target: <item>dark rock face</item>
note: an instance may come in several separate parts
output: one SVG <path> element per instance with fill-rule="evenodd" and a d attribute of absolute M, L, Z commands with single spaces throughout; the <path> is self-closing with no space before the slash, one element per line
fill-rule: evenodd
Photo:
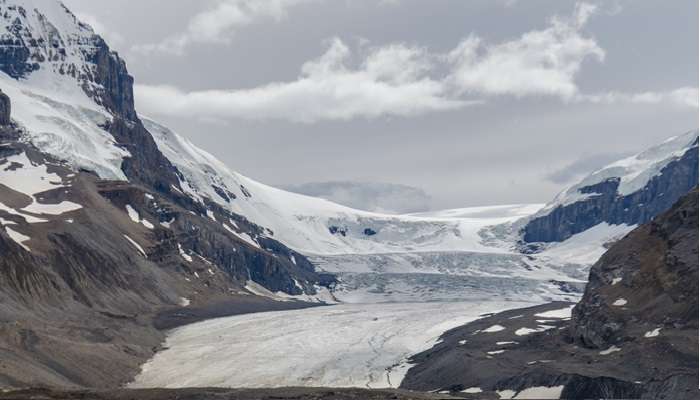
<path fill-rule="evenodd" d="M 698 329 L 698 193 L 695 189 L 670 211 L 662 215 L 650 223 L 634 231 L 615 245 L 592 267 L 588 284 L 582 300 L 574 309 L 572 324 L 572 336 L 586 346 L 601 349 L 626 342 L 639 335 L 639 330 L 646 326 L 646 332 L 657 328 L 661 330 Z"/>
<path fill-rule="evenodd" d="M 336 235 L 338 234 L 345 237 L 347 235 L 348 231 L 347 227 L 341 227 L 333 225 L 329 227 L 329 232 L 334 235 Z"/>
<path fill-rule="evenodd" d="M 120 146 L 129 151 L 131 156 L 123 160 L 121 168 L 124 173 L 131 182 L 136 182 L 155 189 L 159 192 L 167 194 L 173 192 L 173 188 L 180 190 L 180 185 L 178 177 L 179 172 L 159 150 L 152 136 L 143 126 L 139 119 L 134 122 L 121 117 L 115 117 L 106 129 L 110 132 Z"/>
<path fill-rule="evenodd" d="M 11 121 L 11 101 L 9 97 L 0 90 L 0 141 L 13 141 L 18 139 L 20 135 L 19 131 L 16 128 Z M 0 148 L 0 157 L 4 156 L 4 149 Z"/>
<path fill-rule="evenodd" d="M 594 193 L 598 195 L 565 206 L 560 206 L 547 215 L 533 219 L 522 230 L 524 241 L 528 243 L 541 242 L 559 242 L 601 223 L 637 225 L 645 223 L 668 209 L 681 197 L 698 184 L 698 151 L 697 142 L 680 159 L 670 163 L 656 176 L 651 179 L 645 187 L 638 191 L 622 197 L 617 193 L 619 178 L 612 179 L 580 189 L 580 193 Z"/>
<path fill-rule="evenodd" d="M 93 97 L 99 100 L 98 102 L 116 115 L 130 121 L 134 121 L 138 120 L 134 105 L 133 87 L 134 79 L 127 71 L 126 64 L 116 53 L 111 51 L 103 39 L 96 36 L 95 51 L 87 55 L 87 60 L 97 66 L 91 79 L 93 82 L 101 86 L 93 93 Z M 84 90 L 90 94 L 91 88 L 88 86 L 84 86 Z"/>
<path fill-rule="evenodd" d="M 411 362 L 415 364 L 408 372 L 400 387 L 413 390 L 449 391 L 462 396 L 465 389 L 478 388 L 482 391 L 471 398 L 500 398 L 495 392 L 507 390 L 519 396 L 532 388 L 554 388 L 560 398 L 573 399 L 605 398 L 690 400 L 700 398 L 698 386 L 698 188 L 686 195 L 669 210 L 614 244 L 592 269 L 585 294 L 573 310 L 571 320 L 541 316 L 543 312 L 560 309 L 567 304 L 554 303 L 523 309 L 506 311 L 446 332 L 432 349 L 413 356 Z M 483 333 L 483 329 L 499 324 L 504 328 L 497 332 Z M 541 331 L 523 335 L 517 331 L 523 328 Z"/>
<path fill-rule="evenodd" d="M 8 126 L 11 122 L 11 103 L 9 97 L 0 90 L 0 126 Z"/>
<path fill-rule="evenodd" d="M 39 69 L 39 64 L 29 58 L 31 54 L 29 48 L 23 45 L 25 43 L 23 39 L 24 28 L 19 20 L 15 19 L 12 23 L 10 30 L 13 36 L 0 38 L 0 70 L 17 79 L 21 78 L 34 71 Z M 0 6 L 0 13 L 5 11 L 3 6 Z M 26 10 L 20 10 L 22 14 L 26 15 Z M 35 39 L 30 43 L 39 44 Z"/>

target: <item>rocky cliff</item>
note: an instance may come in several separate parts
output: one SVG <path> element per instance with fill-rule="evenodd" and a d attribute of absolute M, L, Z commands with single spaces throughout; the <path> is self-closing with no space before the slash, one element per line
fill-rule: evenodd
<path fill-rule="evenodd" d="M 585 294 L 577 306 L 557 303 L 492 315 L 444 334 L 439 344 L 411 359 L 416 365 L 410 369 L 402 384 L 405 389 L 446 391 L 473 398 L 555 398 L 579 399 L 592 398 L 695 399 L 700 395 L 698 388 L 698 188 L 684 196 L 668 211 L 636 229 L 615 244 L 592 268 Z"/>
<path fill-rule="evenodd" d="M 697 189 L 685 196 L 673 209 L 634 231 L 617 243 L 592 267 L 588 284 L 581 302 L 574 308 L 571 326 L 572 336 L 586 347 L 604 349 L 639 340 L 645 336 L 645 332 L 656 332 L 655 336 L 674 332 L 678 338 L 681 331 L 698 331 L 698 193 Z M 684 343 L 678 349 L 678 357 L 683 356 L 682 349 L 687 349 L 690 343 Z"/>
<path fill-rule="evenodd" d="M 5 126 L 9 125 L 11 121 L 10 117 L 11 113 L 11 105 L 9 97 L 5 94 L 4 94 L 0 88 L 0 126 Z"/>
<path fill-rule="evenodd" d="M 631 163 L 641 164 L 647 162 L 640 170 L 630 171 L 620 162 L 597 172 L 586 180 L 565 192 L 544 212 L 529 220 L 522 230 L 523 240 L 528 243 L 539 242 L 561 242 L 576 234 L 591 228 L 601 223 L 639 225 L 647 222 L 657 215 L 667 210 L 682 196 L 698 184 L 698 144 L 697 131 L 673 139 L 681 145 L 675 155 L 671 154 L 665 159 L 657 154 L 653 148 L 645 153 L 652 153 L 653 157 L 643 153 L 630 160 L 622 160 Z M 628 178 L 625 174 L 634 175 L 629 178 L 640 181 L 648 174 L 648 180 L 634 190 L 625 190 L 624 185 L 631 186 L 622 180 Z M 667 146 L 671 142 L 663 144 L 659 147 Z"/>

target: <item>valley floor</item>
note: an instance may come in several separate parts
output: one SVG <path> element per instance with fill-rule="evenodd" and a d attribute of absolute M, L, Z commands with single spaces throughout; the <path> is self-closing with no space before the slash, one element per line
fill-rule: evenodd
<path fill-rule="evenodd" d="M 197 388 L 195 389 L 157 389 L 94 391 L 81 391 L 69 392 L 57 390 L 34 389 L 12 392 L 0 393 L 0 400 L 156 400 L 200 400 L 204 399 L 209 400 L 444 400 L 457 398 L 444 394 L 436 394 L 412 392 L 400 390 L 337 389 L 333 388 L 286 388 L 264 389 L 227 389 Z"/>
<path fill-rule="evenodd" d="M 477 319 L 483 314 L 532 305 L 524 302 L 475 301 L 471 302 L 455 302 L 364 304 L 348 304 L 299 310 L 251 314 L 215 319 L 185 326 L 172 331 L 165 344 L 165 349 L 144 365 L 142 372 L 130 386 L 136 388 L 160 387 L 167 388 L 194 387 L 273 387 L 308 386 L 385 388 L 398 387 L 410 365 L 405 362 L 412 355 L 432 347 L 445 331 Z"/>

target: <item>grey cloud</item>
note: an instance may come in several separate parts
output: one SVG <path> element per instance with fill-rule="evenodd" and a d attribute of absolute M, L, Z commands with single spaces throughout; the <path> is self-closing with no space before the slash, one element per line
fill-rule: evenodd
<path fill-rule="evenodd" d="M 556 184 L 567 184 L 575 182 L 578 179 L 582 178 L 595 171 L 615 161 L 616 161 L 624 158 L 632 154 L 608 153 L 603 153 L 581 158 L 566 166 L 551 173 L 546 176 L 546 179 Z"/>
<path fill-rule="evenodd" d="M 290 191 L 316 197 L 320 197 L 352 208 L 369 211 L 401 214 L 425 211 L 430 209 L 431 197 L 421 189 L 405 185 L 373 182 L 346 182 L 315 182 L 296 185 L 289 185 L 284 188 Z"/>
<path fill-rule="evenodd" d="M 697 126 L 697 110 L 692 105 L 698 85 L 698 0 L 590 0 L 599 8 L 577 35 L 594 41 L 606 54 L 602 63 L 595 55 L 586 56 L 573 78 L 578 94 L 564 101 L 561 95 L 538 95 L 486 94 L 474 89 L 463 96 L 488 100 L 481 105 L 411 114 L 386 113 L 371 118 L 355 109 L 355 118 L 319 120 L 313 123 L 291 123 L 289 118 L 270 118 L 262 106 L 257 109 L 260 119 L 240 118 L 205 109 L 168 111 L 179 99 L 165 96 L 157 106 L 165 108 L 165 113 L 152 113 L 138 101 L 138 110 L 178 131 L 237 171 L 267 184 L 284 185 L 307 182 L 344 181 L 397 182 L 424 189 L 433 198 L 433 208 L 448 208 L 501 203 L 548 202 L 563 186 L 544 177 L 586 155 L 634 153 Z M 299 81 L 304 63 L 318 59 L 328 47 L 327 38 L 340 37 L 351 51 L 345 69 L 357 72 L 372 51 L 398 45 L 423 51 L 431 68 L 424 74 L 438 82 L 449 73 L 451 64 L 441 59 L 472 33 L 481 40 L 476 60 L 488 60 L 488 48 L 520 40 L 525 33 L 546 31 L 553 16 L 572 18 L 576 0 L 539 1 L 481 0 L 403 0 L 379 7 L 377 1 L 320 1 L 288 9 L 282 18 L 266 17 L 227 32 L 233 40 L 188 44 L 182 57 L 157 51 L 146 56 L 124 50 L 141 43 L 156 43 L 186 30 L 192 17 L 219 3 L 215 0 L 139 0 L 137 8 L 125 0 L 63 0 L 72 10 L 95 16 L 109 31 L 118 32 L 125 40 L 119 48 L 138 84 L 153 87 L 171 85 L 184 94 L 264 88 L 272 82 L 287 84 Z M 299 96 L 292 104 L 303 113 L 313 97 Z M 337 104 L 322 101 L 319 113 L 338 112 Z M 374 73 L 390 70 L 374 63 Z M 358 45 L 359 38 L 366 39 L 367 45 Z"/>
<path fill-rule="evenodd" d="M 604 103 L 632 102 L 656 104 L 664 102 L 682 106 L 697 107 L 697 89 L 690 87 L 653 92 L 629 93 L 610 90 L 602 94 L 581 94 L 576 80 L 586 59 L 603 62 L 606 53 L 593 38 L 583 34 L 582 30 L 597 10 L 597 6 L 587 3 L 576 3 L 572 15 L 552 17 L 544 28 L 528 31 L 515 38 L 492 44 L 473 33 L 447 53 L 431 52 L 427 48 L 399 43 L 370 47 L 366 54 L 357 54 L 340 38 L 333 38 L 325 52 L 318 58 L 305 62 L 297 79 L 283 82 L 271 82 L 248 89 L 220 89 L 185 91 L 174 85 L 137 85 L 136 96 L 143 113 L 158 115 L 187 115 L 198 118 L 267 120 L 279 119 L 312 124 L 322 120 L 349 120 L 355 118 L 408 117 L 463 108 L 470 105 L 482 104 L 495 96 L 511 96 L 517 98 L 537 96 L 551 96 L 566 101 Z M 232 0 L 219 5 L 226 11 L 224 21 L 231 22 L 229 7 L 239 13 L 240 4 L 247 4 L 247 0 Z M 288 7 L 301 1 L 279 1 L 269 10 L 265 7 L 251 8 L 257 12 L 279 14 L 283 4 Z M 220 37 L 219 29 L 211 28 L 206 37 Z M 218 20 L 219 10 L 204 19 Z M 200 25 L 229 26 L 225 23 L 210 22 Z M 352 59 L 360 57 L 361 62 L 351 63 Z"/>

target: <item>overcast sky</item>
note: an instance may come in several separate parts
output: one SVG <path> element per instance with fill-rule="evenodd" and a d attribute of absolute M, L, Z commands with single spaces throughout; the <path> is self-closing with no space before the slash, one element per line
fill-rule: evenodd
<path fill-rule="evenodd" d="M 170 126 L 242 173 L 268 184 L 283 186 L 330 181 L 388 182 L 421 188 L 432 197 L 432 208 L 548 201 L 567 183 L 610 161 L 697 127 L 698 99 L 698 0 L 619 0 L 580 2 L 559 0 L 289 0 L 63 0 L 81 18 L 92 25 L 126 61 L 135 80 L 138 111 Z"/>

